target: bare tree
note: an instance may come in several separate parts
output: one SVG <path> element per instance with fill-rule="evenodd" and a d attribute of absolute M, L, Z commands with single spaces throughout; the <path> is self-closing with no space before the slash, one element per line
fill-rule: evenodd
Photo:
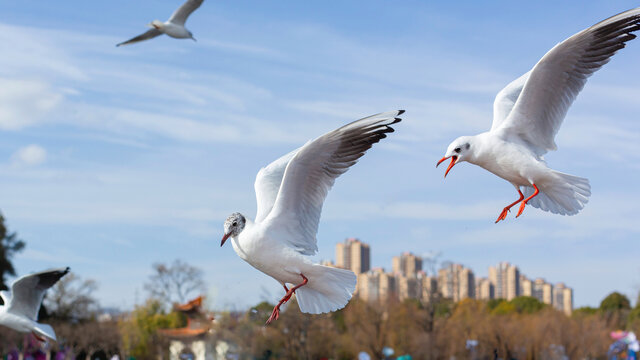
<path fill-rule="evenodd" d="M 48 316 L 57 320 L 76 322 L 87 320 L 95 316 L 98 310 L 98 301 L 92 296 L 97 288 L 95 281 L 88 279 L 84 280 L 72 273 L 70 273 L 59 281 L 49 290 L 44 301 L 44 305 L 47 310 Z"/>
<path fill-rule="evenodd" d="M 205 291 L 205 285 L 203 279 L 203 272 L 199 268 L 192 266 L 181 260 L 177 259 L 170 265 L 159 263 L 153 264 L 154 273 L 149 277 L 149 282 L 145 284 L 145 288 L 152 297 L 162 300 L 167 304 L 176 303 L 174 302 L 183 303 L 190 299 L 188 298 L 198 296 Z"/>

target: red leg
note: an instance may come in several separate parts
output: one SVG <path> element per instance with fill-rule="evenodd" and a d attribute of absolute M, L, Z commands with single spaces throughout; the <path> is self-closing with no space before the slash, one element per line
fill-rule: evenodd
<path fill-rule="evenodd" d="M 518 191 L 520 198 L 516 201 L 505 207 L 495 222 L 496 223 L 498 223 L 500 221 L 505 219 L 511 207 L 512 207 L 524 199 L 524 196 L 520 190 L 519 188 Z"/>
<path fill-rule="evenodd" d="M 526 203 L 534 197 L 539 194 L 539 190 L 537 186 L 534 183 L 533 185 L 534 189 L 534 193 L 530 196 L 524 200 L 520 206 L 518 213 L 516 216 L 516 218 L 520 216 L 524 210 Z"/>
<path fill-rule="evenodd" d="M 298 288 L 302 287 L 308 283 L 308 279 L 302 274 L 300 274 L 303 279 L 302 283 L 299 284 L 290 289 L 287 289 L 286 285 L 283 285 L 287 291 L 285 295 L 274 308 L 271 315 L 267 321 L 265 325 L 269 325 L 273 321 L 279 319 L 280 306 L 288 301 Z"/>

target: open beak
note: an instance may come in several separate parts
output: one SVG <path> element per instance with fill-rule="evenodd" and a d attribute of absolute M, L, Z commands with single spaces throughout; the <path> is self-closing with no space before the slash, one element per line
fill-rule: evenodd
<path fill-rule="evenodd" d="M 446 178 L 446 177 L 448 173 L 454 165 L 455 165 L 458 158 L 458 157 L 454 155 L 455 156 L 451 156 L 451 161 L 445 173 L 444 177 Z M 450 157 L 444 157 L 440 160 L 439 160 L 436 166 L 437 167 L 443 162 L 449 158 Z"/>
<path fill-rule="evenodd" d="M 231 233 L 226 233 L 228 234 L 224 234 L 223 238 L 222 236 L 221 247 L 222 247 L 226 241 L 231 235 Z"/>

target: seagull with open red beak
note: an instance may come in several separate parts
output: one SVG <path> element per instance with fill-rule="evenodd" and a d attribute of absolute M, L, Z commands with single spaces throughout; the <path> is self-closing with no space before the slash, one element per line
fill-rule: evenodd
<path fill-rule="evenodd" d="M 496 223 L 505 219 L 511 207 L 520 204 L 516 217 L 520 216 L 528 204 L 545 211 L 563 215 L 574 215 L 584 208 L 591 194 L 589 180 L 550 169 L 542 156 L 549 151 L 556 150 L 555 138 L 570 106 L 586 83 L 589 76 L 606 64 L 617 51 L 625 47 L 627 42 L 635 38 L 634 32 L 640 30 L 640 8 L 635 8 L 606 19 L 572 36 L 555 46 L 541 58 L 532 69 L 509 84 L 497 94 L 494 103 L 493 125 L 489 131 L 473 136 L 463 136 L 453 141 L 438 164 L 451 159 L 444 176 L 459 162 L 466 161 L 479 166 L 508 181 L 516 188 L 519 198 L 505 207 L 497 218 Z"/>

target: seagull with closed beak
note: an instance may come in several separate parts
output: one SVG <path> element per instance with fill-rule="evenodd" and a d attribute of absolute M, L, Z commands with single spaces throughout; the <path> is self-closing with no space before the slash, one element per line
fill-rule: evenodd
<path fill-rule="evenodd" d="M 24 276 L 15 281 L 11 287 L 11 292 L 0 291 L 0 296 L 4 302 L 4 306 L 0 306 L 0 324 L 17 331 L 25 333 L 31 333 L 39 340 L 44 342 L 47 338 L 56 342 L 56 336 L 54 330 L 50 325 L 38 323 L 37 320 L 38 313 L 46 290 L 53 286 L 56 282 L 70 271 L 69 267 L 58 269 L 48 270 L 33 274 Z"/>
<path fill-rule="evenodd" d="M 402 120 L 397 117 L 405 111 L 401 110 L 378 114 L 358 120 L 326 134 L 285 155 L 260 170 L 257 175 L 255 185 L 258 211 L 254 222 L 239 213 L 231 214 L 225 221 L 221 247 L 229 238 L 237 255 L 257 269 L 277 280 L 284 288 L 285 294 L 274 308 L 266 324 L 278 319 L 281 305 L 287 302 L 295 293 L 300 309 L 303 313 L 320 314 L 342 309 L 351 298 L 356 286 L 356 276 L 352 271 L 315 264 L 308 257 L 318 251 L 316 235 L 324 201 L 336 178 L 347 171 L 374 144 L 385 138 L 386 134 L 394 131 L 391 125 Z M 293 285 L 290 289 L 287 284 Z"/>
<path fill-rule="evenodd" d="M 128 45 L 146 40 L 151 39 L 160 35 L 165 34 L 171 37 L 181 39 L 191 39 L 196 41 L 191 32 L 185 28 L 185 23 L 188 17 L 202 4 L 204 0 L 188 0 L 178 8 L 167 21 L 163 22 L 159 20 L 154 20 L 150 23 L 148 25 L 151 29 L 144 33 L 126 41 L 118 44 L 116 46 Z"/>
<path fill-rule="evenodd" d="M 463 136 L 451 142 L 443 158 L 435 166 L 451 158 L 445 173 L 445 177 L 455 164 L 466 161 L 479 166 L 510 182 L 518 190 L 519 198 L 504 208 L 495 223 L 505 219 L 511 207 L 521 203 L 516 217 L 521 215 L 527 204 L 555 214 L 576 215 L 586 204 L 591 194 L 589 180 L 549 169 L 542 156 L 547 152 L 557 148 L 554 139 L 569 108 L 586 83 L 589 76 L 606 64 L 617 51 L 625 47 L 625 43 L 637 37 L 632 33 L 640 29 L 640 8 L 635 8 L 606 19 L 572 36 L 558 44 L 545 54 L 531 70 L 509 84 L 497 94 L 494 103 L 493 125 L 489 131 L 473 136 Z"/>

